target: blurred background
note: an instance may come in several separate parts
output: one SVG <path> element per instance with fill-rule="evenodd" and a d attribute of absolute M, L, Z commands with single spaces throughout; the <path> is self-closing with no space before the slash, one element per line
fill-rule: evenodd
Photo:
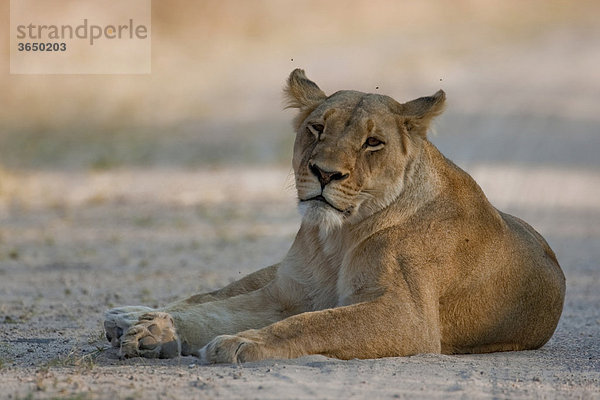
<path fill-rule="evenodd" d="M 452 135 L 468 135 L 479 142 L 489 134 L 524 136 L 529 129 L 548 130 L 548 140 L 598 141 L 598 135 L 581 137 L 573 134 L 597 124 L 600 99 L 600 29 L 597 21 L 600 5 L 597 1 L 536 0 L 434 1 L 289 1 L 285 0 L 169 1 L 154 0 L 152 6 L 152 74 L 141 75 L 8 75 L 8 39 L 0 40 L 0 49 L 5 59 L 0 68 L 0 162 L 4 169 L 70 169 L 95 170 L 134 166 L 171 166 L 189 168 L 219 164 L 288 164 L 293 137 L 289 122 L 294 112 L 282 110 L 281 89 L 290 70 L 300 67 L 328 93 L 348 89 L 385 93 L 403 101 L 445 89 L 450 103 L 444 121 L 438 124 L 442 144 Z M 552 143 L 540 147 L 503 149 L 507 152 L 524 152 L 542 163 L 566 162 L 567 154 L 551 154 Z M 490 149 L 477 157 L 507 158 L 502 149 Z M 8 26 L 8 2 L 2 2 L 3 26 Z M 591 160 L 594 153 L 572 159 L 577 165 Z M 511 116 L 509 124 L 499 128 L 497 118 Z M 461 143 L 456 149 L 460 158 L 465 150 Z M 65 0 L 64 7 L 78 2 Z"/>
<path fill-rule="evenodd" d="M 7 28 L 0 31 L 0 231 L 0 278 L 1 303 L 0 314 L 18 322 L 10 329 L 54 329 L 61 318 L 80 327 L 82 333 L 100 321 L 104 308 L 125 303 L 157 305 L 195 291 L 212 289 L 257 268 L 278 261 L 285 254 L 298 226 L 290 161 L 294 133 L 290 123 L 295 111 L 283 109 L 281 91 L 288 74 L 299 66 L 328 94 L 344 88 L 387 94 L 402 102 L 444 89 L 448 98 L 447 111 L 436 122 L 430 139 L 449 157 L 474 176 L 495 206 L 526 219 L 550 241 L 574 288 L 567 302 L 572 318 L 578 318 L 579 296 L 597 292 L 600 224 L 600 2 L 593 0 L 322 1 L 254 0 L 152 1 L 152 74 L 143 75 L 9 75 Z M 9 1 L 0 2 L 1 26 L 8 27 Z"/>

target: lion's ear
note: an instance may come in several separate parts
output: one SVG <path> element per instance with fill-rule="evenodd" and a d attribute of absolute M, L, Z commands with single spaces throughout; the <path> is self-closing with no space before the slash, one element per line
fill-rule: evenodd
<path fill-rule="evenodd" d="M 444 90 L 440 90 L 431 96 L 422 97 L 399 105 L 397 113 L 404 118 L 405 122 L 404 123 L 408 130 L 419 134 L 425 137 L 431 121 L 435 117 L 439 115 L 444 111 L 446 96 Z"/>
<path fill-rule="evenodd" d="M 304 71 L 301 69 L 295 69 L 290 75 L 288 79 L 286 88 L 284 89 L 284 93 L 286 100 L 286 108 L 297 108 L 301 109 L 314 108 L 328 96 L 312 81 L 307 78 Z"/>

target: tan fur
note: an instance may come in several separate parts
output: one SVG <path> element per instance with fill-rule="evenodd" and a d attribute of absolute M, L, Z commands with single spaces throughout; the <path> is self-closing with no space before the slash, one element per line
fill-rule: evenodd
<path fill-rule="evenodd" d="M 425 136 L 431 119 L 443 111 L 445 94 L 441 92 L 402 104 L 386 96 L 343 90 L 328 97 L 298 69 L 290 75 L 286 92 L 290 106 L 299 109 L 293 164 L 303 222 L 289 253 L 280 264 L 263 269 L 219 291 L 190 298 L 155 311 L 126 307 L 109 311 L 105 323 L 107 335 L 125 356 L 170 357 L 180 353 L 198 355 L 209 362 L 238 362 L 272 358 L 290 358 L 310 354 L 321 354 L 345 359 L 411 355 L 419 353 L 475 353 L 539 348 L 551 338 L 561 314 L 566 282 L 554 254 L 542 237 L 523 221 L 496 210 L 470 176 L 444 157 Z"/>

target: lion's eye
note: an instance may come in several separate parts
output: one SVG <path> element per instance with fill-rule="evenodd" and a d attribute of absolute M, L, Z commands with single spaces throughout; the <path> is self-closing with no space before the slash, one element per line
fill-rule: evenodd
<path fill-rule="evenodd" d="M 310 124 L 307 126 L 307 130 L 311 133 L 317 137 L 319 137 L 322 133 L 324 130 L 324 125 L 320 124 Z"/>
<path fill-rule="evenodd" d="M 366 148 L 367 147 L 373 148 L 380 147 L 384 144 L 384 142 L 374 137 L 368 137 L 365 143 Z"/>

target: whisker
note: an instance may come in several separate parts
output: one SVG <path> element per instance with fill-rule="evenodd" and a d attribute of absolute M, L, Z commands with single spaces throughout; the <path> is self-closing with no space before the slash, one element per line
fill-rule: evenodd
<path fill-rule="evenodd" d="M 285 180 L 284 184 L 284 188 L 286 191 L 295 190 L 296 188 L 295 175 L 292 167 L 288 173 Z"/>

